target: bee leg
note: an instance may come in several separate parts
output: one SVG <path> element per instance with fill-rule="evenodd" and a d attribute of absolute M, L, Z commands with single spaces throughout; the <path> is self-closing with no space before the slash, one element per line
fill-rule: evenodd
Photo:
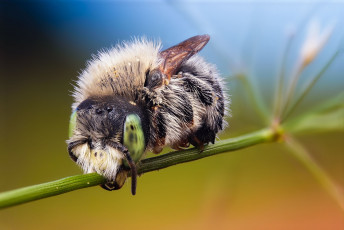
<path fill-rule="evenodd" d="M 183 150 L 183 148 L 182 148 L 178 145 L 175 145 L 171 146 L 171 148 L 178 151 Z"/>
<path fill-rule="evenodd" d="M 69 155 L 73 161 L 77 162 L 78 157 L 74 155 L 73 151 L 73 147 L 74 148 L 79 145 L 86 143 L 86 141 L 84 140 L 79 140 L 71 142 L 68 145 L 68 149 Z"/>
<path fill-rule="evenodd" d="M 126 159 L 127 160 L 131 170 L 131 191 L 132 195 L 134 195 L 136 194 L 137 180 L 137 171 L 135 163 L 132 159 L 127 149 L 125 148 L 123 152 L 124 155 Z"/>
<path fill-rule="evenodd" d="M 162 99 L 161 94 L 159 91 L 153 91 L 146 87 L 143 87 L 142 91 L 141 92 L 141 98 L 146 102 L 149 107 L 154 107 L 160 105 L 162 103 Z"/>
<path fill-rule="evenodd" d="M 155 121 L 153 124 L 156 140 L 153 141 L 155 147 L 154 152 L 159 153 L 162 149 L 165 144 L 167 133 L 169 129 L 169 136 L 178 135 L 173 132 L 185 132 L 185 136 L 188 136 L 190 128 L 193 126 L 194 120 L 193 121 L 194 115 L 192 104 L 187 93 L 182 89 L 176 94 L 168 87 L 165 88 L 167 89 L 161 92 L 164 103 L 158 106 L 154 107 L 152 120 Z M 179 138 L 176 142 L 171 143 L 171 139 L 169 139 L 169 145 L 173 148 L 178 149 L 182 149 L 179 147 L 188 147 L 188 139 L 184 140 Z M 175 128 L 176 125 L 172 126 L 174 124 L 182 125 L 181 128 Z"/>
<path fill-rule="evenodd" d="M 118 187 L 114 181 L 111 181 L 107 182 L 104 184 L 99 185 L 104 189 L 108 191 L 111 191 L 119 189 Z"/>
<path fill-rule="evenodd" d="M 197 136 L 192 136 L 189 140 L 191 144 L 198 148 L 200 151 L 201 154 L 204 151 L 205 143 L 203 143 L 203 142 L 199 140 Z"/>
<path fill-rule="evenodd" d="M 188 139 L 185 139 L 181 140 L 181 141 L 177 143 L 170 147 L 176 150 L 182 150 L 189 147 L 190 145 L 190 144 Z"/>
<path fill-rule="evenodd" d="M 153 151 L 154 154 L 158 154 L 163 150 L 164 146 L 164 145 L 159 144 L 155 146 L 152 151 Z"/>

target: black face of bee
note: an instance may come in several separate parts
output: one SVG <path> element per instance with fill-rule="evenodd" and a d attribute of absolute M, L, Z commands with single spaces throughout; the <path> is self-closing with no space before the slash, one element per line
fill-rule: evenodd
<path fill-rule="evenodd" d="M 131 170 L 132 180 L 132 193 L 135 194 L 136 186 L 136 166 L 128 150 L 124 145 L 123 140 L 124 129 L 126 120 L 129 115 L 135 115 L 139 117 L 143 124 L 139 127 L 143 132 L 143 136 L 149 137 L 150 133 L 148 116 L 147 111 L 143 106 L 127 99 L 128 98 L 117 96 L 104 96 L 106 97 L 93 98 L 89 98 L 83 101 L 76 109 L 77 115 L 76 121 L 78 132 L 83 135 L 78 140 L 69 143 L 69 152 L 71 157 L 74 161 L 78 161 L 78 156 L 74 155 L 73 148 L 76 146 L 82 144 L 87 144 L 88 147 L 97 167 L 102 167 L 105 163 L 101 161 L 106 161 L 107 153 L 102 152 L 109 147 L 117 150 L 123 155 Z M 125 177 L 119 181 L 111 180 L 101 187 L 109 190 L 118 189 L 122 187 L 125 180 Z M 131 143 L 136 143 L 138 136 L 134 135 L 136 131 L 134 126 L 130 125 L 128 128 L 132 130 L 129 136 L 128 141 Z M 122 165 L 118 167 L 118 172 L 114 172 L 115 174 L 122 170 L 125 170 Z M 144 149 L 147 144 L 148 140 L 144 140 Z"/>
<path fill-rule="evenodd" d="M 83 134 L 85 136 L 91 140 L 94 139 L 114 139 L 123 144 L 123 125 L 127 116 L 130 114 L 137 114 L 140 118 L 143 124 L 142 128 L 144 132 L 145 136 L 149 136 L 149 121 L 147 112 L 142 104 L 137 103 L 127 99 L 128 98 L 117 96 L 106 96 L 104 97 L 85 99 L 77 108 L 78 119 L 77 117 L 78 128 Z"/>
<path fill-rule="evenodd" d="M 159 52 L 147 42 L 139 42 L 116 49 L 107 53 L 101 53 L 98 59 L 93 60 L 80 77 L 74 95 L 76 101 L 71 119 L 70 139 L 68 141 L 68 148 L 70 155 L 83 169 L 86 173 L 96 172 L 107 178 L 108 182 L 101 186 L 109 190 L 117 189 L 123 186 L 127 176 L 127 167 L 131 169 L 132 183 L 132 193 L 135 194 L 136 184 L 136 164 L 141 158 L 143 152 L 147 149 L 155 153 L 160 153 L 165 145 L 177 149 L 187 147 L 191 144 L 203 149 L 204 144 L 215 141 L 216 134 L 226 126 L 224 119 L 226 98 L 224 94 L 223 86 L 215 67 L 196 55 L 209 41 L 209 35 L 202 35 L 193 37 L 177 45 L 163 51 Z"/>

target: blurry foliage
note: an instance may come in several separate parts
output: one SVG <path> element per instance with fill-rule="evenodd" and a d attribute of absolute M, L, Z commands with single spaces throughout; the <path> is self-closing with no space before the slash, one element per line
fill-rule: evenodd
<path fill-rule="evenodd" d="M 271 110 L 267 109 L 258 90 L 255 89 L 251 81 L 248 80 L 246 75 L 242 73 L 238 74 L 238 79 L 243 83 L 250 98 L 255 106 L 257 112 L 261 117 L 264 123 L 270 119 L 270 127 L 280 135 L 278 141 L 285 143 L 298 159 L 302 162 L 333 197 L 344 212 L 344 194 L 340 191 L 339 184 L 333 181 L 317 162 L 312 158 L 310 153 L 299 143 L 293 137 L 294 132 L 296 133 L 340 131 L 344 131 L 344 94 L 343 92 L 336 97 L 330 98 L 315 108 L 311 108 L 293 118 L 291 122 L 287 119 L 301 103 L 316 83 L 322 76 L 336 58 L 342 51 L 338 49 L 332 56 L 328 62 L 316 73 L 311 76 L 307 84 L 301 89 L 302 91 L 296 93 L 296 88 L 300 78 L 305 68 L 312 63 L 326 44 L 333 31 L 333 25 L 329 26 L 320 34 L 320 26 L 317 21 L 312 21 L 309 25 L 307 36 L 301 46 L 299 55 L 294 70 L 290 76 L 285 76 L 284 69 L 281 70 L 277 82 L 275 95 L 272 97 L 276 99 Z M 286 60 L 294 34 L 292 34 L 289 39 L 282 63 Z M 273 111 L 273 116 L 269 116 L 269 111 Z M 285 62 L 281 64 L 285 67 Z"/>

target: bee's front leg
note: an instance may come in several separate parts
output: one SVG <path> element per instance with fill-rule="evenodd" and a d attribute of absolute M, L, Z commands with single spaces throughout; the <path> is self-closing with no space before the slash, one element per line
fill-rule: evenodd
<path fill-rule="evenodd" d="M 152 108 L 161 104 L 162 104 L 162 95 L 160 91 L 158 90 L 150 90 L 149 88 L 145 87 L 144 86 L 141 92 L 141 97 L 145 102 L 146 100 L 147 105 Z"/>

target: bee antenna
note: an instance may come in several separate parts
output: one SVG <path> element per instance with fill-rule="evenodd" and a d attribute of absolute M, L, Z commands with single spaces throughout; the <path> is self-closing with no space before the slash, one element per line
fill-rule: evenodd
<path fill-rule="evenodd" d="M 114 142 L 108 141 L 110 142 L 108 142 L 110 146 L 119 150 L 123 153 L 124 156 L 127 161 L 131 171 L 131 191 L 132 195 L 134 195 L 136 194 L 137 180 L 137 169 L 135 163 L 132 159 L 127 148 Z"/>
<path fill-rule="evenodd" d="M 125 147 L 123 151 L 124 156 L 128 162 L 129 165 L 131 170 L 131 191 L 132 195 L 134 195 L 136 194 L 137 180 L 137 171 L 135 163 L 132 159 L 130 155 L 128 150 Z"/>

